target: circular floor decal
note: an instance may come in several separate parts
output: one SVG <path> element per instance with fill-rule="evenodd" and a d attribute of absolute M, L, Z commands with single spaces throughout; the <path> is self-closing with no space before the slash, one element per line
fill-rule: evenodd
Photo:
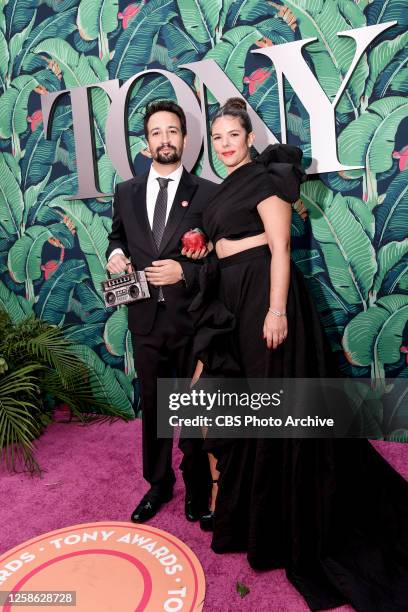
<path fill-rule="evenodd" d="M 44 610 L 59 612 L 73 610 L 77 612 L 189 612 L 202 610 L 205 591 L 205 578 L 201 564 L 190 548 L 172 534 L 150 526 L 119 522 L 81 524 L 47 533 L 32 539 L 0 556 L 0 593 L 13 592 L 14 601 L 19 603 L 18 608 L 2 601 L 0 607 L 1 612 Z"/>

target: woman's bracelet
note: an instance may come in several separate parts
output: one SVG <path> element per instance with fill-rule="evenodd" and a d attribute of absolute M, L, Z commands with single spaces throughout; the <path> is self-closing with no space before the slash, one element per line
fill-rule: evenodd
<path fill-rule="evenodd" d="M 267 310 L 278 317 L 282 317 L 287 316 L 286 312 L 282 312 L 278 310 L 272 309 L 270 306 Z"/>

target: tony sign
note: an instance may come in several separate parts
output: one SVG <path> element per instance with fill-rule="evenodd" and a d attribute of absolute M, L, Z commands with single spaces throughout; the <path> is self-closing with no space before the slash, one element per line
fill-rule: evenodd
<path fill-rule="evenodd" d="M 137 73 L 121 85 L 118 79 L 55 92 L 41 96 L 45 136 L 50 139 L 53 111 L 62 94 L 69 93 L 71 99 L 78 179 L 78 191 L 71 199 L 80 199 L 107 196 L 99 190 L 93 142 L 91 111 L 88 94 L 90 88 L 99 88 L 105 91 L 110 101 L 110 108 L 106 124 L 106 148 L 113 165 L 123 179 L 130 179 L 134 174 L 127 136 L 127 108 L 132 89 L 138 79 L 150 74 L 164 75 L 171 84 L 179 103 L 186 112 L 188 133 L 195 135 L 189 139 L 183 157 L 183 164 L 190 171 L 198 160 L 204 138 L 204 156 L 201 176 L 216 182 L 220 181 L 210 164 L 207 128 L 207 110 L 204 103 L 206 86 L 221 104 L 228 98 L 242 95 L 213 59 L 181 65 L 180 68 L 194 72 L 200 83 L 201 108 L 194 92 L 180 77 L 166 70 L 152 69 Z M 307 172 L 314 173 L 348 170 L 362 167 L 345 165 L 338 161 L 335 122 L 335 109 L 350 80 L 363 53 L 378 35 L 397 23 L 395 21 L 338 32 L 338 36 L 349 37 L 355 41 L 354 57 L 333 100 L 329 99 L 303 57 L 302 49 L 317 39 L 311 38 L 268 47 L 251 51 L 268 56 L 273 64 L 276 72 L 279 91 L 279 105 L 282 141 L 286 143 L 286 122 L 283 85 L 283 76 L 287 79 L 309 115 L 312 161 Z M 252 108 L 248 104 L 248 109 L 256 136 L 256 147 L 262 151 L 267 145 L 278 142 L 277 138 Z"/>

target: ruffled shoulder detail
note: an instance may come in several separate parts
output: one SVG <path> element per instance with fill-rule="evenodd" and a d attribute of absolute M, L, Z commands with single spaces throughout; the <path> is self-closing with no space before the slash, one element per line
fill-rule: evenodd
<path fill-rule="evenodd" d="M 262 182 L 266 193 L 268 190 L 268 185 L 273 185 L 275 189 L 275 194 L 287 201 L 291 203 L 295 202 L 300 196 L 300 184 L 306 180 L 306 175 L 302 168 L 301 163 L 303 153 L 300 148 L 291 145 L 281 144 L 269 145 L 269 146 L 253 160 L 255 167 L 264 168 L 266 176 Z M 272 178 L 271 183 L 267 180 Z"/>
<path fill-rule="evenodd" d="M 273 145 L 268 145 L 264 150 L 264 151 L 256 156 L 253 161 L 256 163 L 261 163 L 266 166 L 272 163 L 285 163 L 292 164 L 299 167 L 302 172 L 301 165 L 303 154 L 302 150 L 296 146 L 284 144 L 275 144 Z"/>

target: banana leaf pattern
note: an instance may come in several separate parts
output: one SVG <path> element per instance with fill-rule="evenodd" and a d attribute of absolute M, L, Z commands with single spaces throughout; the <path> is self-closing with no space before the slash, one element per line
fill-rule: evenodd
<path fill-rule="evenodd" d="M 161 67 L 181 75 L 194 90 L 198 89 L 192 73 L 178 69 L 178 65 L 210 58 L 216 61 L 272 131 L 280 135 L 277 77 L 267 57 L 250 54 L 249 50 L 316 36 L 318 40 L 305 48 L 305 58 L 329 98 L 334 97 L 352 60 L 355 45 L 351 39 L 337 36 L 336 32 L 396 20 L 397 24 L 379 36 L 364 53 L 336 109 L 339 160 L 344 164 L 365 166 L 363 170 L 327 173 L 302 185 L 302 198 L 310 214 L 306 224 L 293 219 L 293 258 L 307 278 L 343 372 L 354 377 L 370 377 L 387 385 L 387 379 L 408 377 L 408 103 L 405 96 L 408 88 L 407 11 L 403 0 L 139 0 L 1 0 L 0 9 L 0 300 L 15 321 L 32 312 L 57 325 L 69 325 L 68 335 L 83 344 L 82 355 L 90 363 L 112 401 L 131 410 L 135 372 L 125 310 L 104 309 L 99 284 L 104 275 L 104 256 L 111 219 L 111 198 L 69 202 L 65 198 L 76 191 L 76 166 L 70 106 L 58 106 L 54 120 L 52 142 L 43 138 L 39 95 L 66 88 L 116 78 L 123 80 L 144 69 Z M 165 77 L 150 76 L 136 83 L 130 100 L 128 120 L 131 156 L 137 170 L 143 143 L 143 111 L 149 100 L 175 96 Z M 105 125 L 109 102 L 100 90 L 92 92 L 95 140 L 101 189 L 111 193 L 120 178 L 110 161 L 105 148 Z M 302 147 L 306 160 L 310 154 L 309 118 L 289 83 L 285 83 L 288 141 Z M 379 418 L 379 434 L 386 439 L 407 441 L 408 396 L 406 392 L 395 399 L 393 414 Z M 208 92 L 209 116 L 217 110 L 217 102 Z M 220 165 L 213 159 L 214 168 L 222 176 Z"/>

